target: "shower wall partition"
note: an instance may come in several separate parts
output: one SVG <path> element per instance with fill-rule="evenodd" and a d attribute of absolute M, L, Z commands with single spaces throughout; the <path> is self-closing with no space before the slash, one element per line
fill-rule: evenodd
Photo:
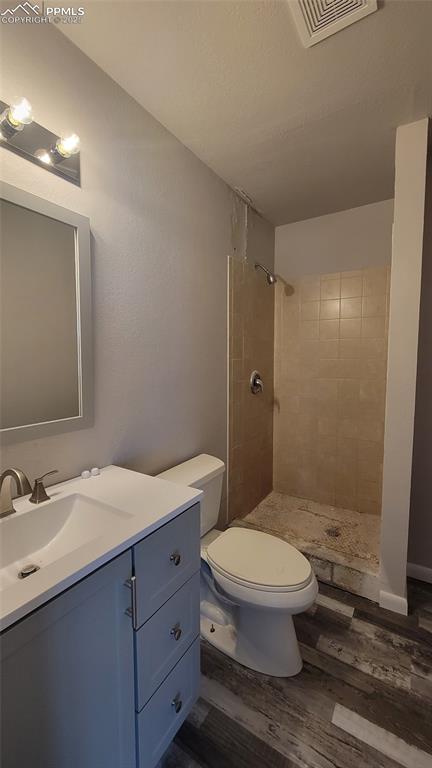
<path fill-rule="evenodd" d="M 273 478 L 273 389 L 274 367 L 274 286 L 269 285 L 263 272 L 255 270 L 254 264 L 244 259 L 229 257 L 229 480 L 228 511 L 229 521 L 247 515 L 272 490 Z M 259 370 L 264 386 L 263 393 L 252 394 L 249 383 L 251 372 Z"/>

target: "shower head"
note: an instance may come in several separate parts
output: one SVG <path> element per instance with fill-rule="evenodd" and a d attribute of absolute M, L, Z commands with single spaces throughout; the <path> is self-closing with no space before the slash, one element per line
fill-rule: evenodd
<path fill-rule="evenodd" d="M 268 285 L 272 285 L 276 283 L 277 281 L 277 277 L 269 270 L 263 265 L 261 263 L 257 262 L 256 261 L 255 265 L 255 269 L 260 269 L 264 271 L 265 272 Z"/>

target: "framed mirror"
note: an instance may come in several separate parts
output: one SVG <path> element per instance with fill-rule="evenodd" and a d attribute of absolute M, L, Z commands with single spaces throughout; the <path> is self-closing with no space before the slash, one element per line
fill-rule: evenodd
<path fill-rule="evenodd" d="M 2 440 L 30 439 L 89 426 L 92 420 L 93 402 L 90 237 L 89 219 L 6 184 L 2 183 L 0 189 L 0 426 Z"/>

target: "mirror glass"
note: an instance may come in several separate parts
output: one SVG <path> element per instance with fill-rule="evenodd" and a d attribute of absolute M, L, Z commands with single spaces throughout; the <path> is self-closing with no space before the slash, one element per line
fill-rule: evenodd
<path fill-rule="evenodd" d="M 79 417 L 81 406 L 79 316 L 78 307 L 76 227 L 3 199 L 0 202 L 0 372 L 0 429 L 4 430 Z"/>

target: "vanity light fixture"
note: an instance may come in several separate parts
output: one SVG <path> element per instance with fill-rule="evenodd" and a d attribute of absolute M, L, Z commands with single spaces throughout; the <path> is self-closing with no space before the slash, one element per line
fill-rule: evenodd
<path fill-rule="evenodd" d="M 59 136 L 33 120 L 32 108 L 28 100 L 23 97 L 10 104 L 0 100 L 0 150 L 6 149 L 24 158 L 42 168 L 80 187 L 81 174 L 80 167 L 80 140 L 78 135 L 74 133 Z"/>
<path fill-rule="evenodd" d="M 29 125 L 33 120 L 33 114 L 31 105 L 25 97 L 22 97 L 4 110 L 0 117 L 0 131 L 4 139 L 10 139 L 18 132 L 22 131 L 25 125 Z"/>
<path fill-rule="evenodd" d="M 50 152 L 54 163 L 64 162 L 62 161 L 76 154 L 80 151 L 80 140 L 77 134 L 74 133 L 66 137 L 58 139 L 53 147 L 51 147 Z"/>
<path fill-rule="evenodd" d="M 35 153 L 34 152 L 35 156 L 38 160 L 46 165 L 51 165 L 52 163 L 52 159 L 50 153 L 45 149 L 38 149 Z"/>

